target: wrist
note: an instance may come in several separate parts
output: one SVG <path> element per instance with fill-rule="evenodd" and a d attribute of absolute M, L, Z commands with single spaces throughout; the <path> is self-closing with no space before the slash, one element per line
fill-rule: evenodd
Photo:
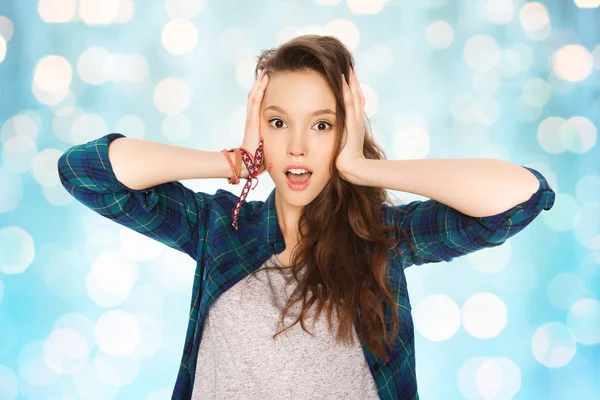
<path fill-rule="evenodd" d="M 241 165 L 240 176 L 239 178 L 242 179 L 246 179 L 249 175 L 249 173 L 246 167 L 244 162 L 242 161 Z M 228 152 L 228 154 L 233 164 L 235 165 L 235 154 L 232 150 L 231 152 Z"/>

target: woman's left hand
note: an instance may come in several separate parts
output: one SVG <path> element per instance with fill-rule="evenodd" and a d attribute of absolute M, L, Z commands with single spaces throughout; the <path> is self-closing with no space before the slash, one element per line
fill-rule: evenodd
<path fill-rule="evenodd" d="M 351 181 L 350 175 L 360 161 L 365 159 L 363 152 L 364 138 L 365 134 L 364 127 L 364 112 L 365 100 L 363 95 L 357 78 L 352 68 L 350 67 L 349 86 L 344 76 L 342 76 L 343 89 L 346 114 L 345 125 L 346 143 L 337 158 L 336 163 L 336 167 L 344 180 Z"/>

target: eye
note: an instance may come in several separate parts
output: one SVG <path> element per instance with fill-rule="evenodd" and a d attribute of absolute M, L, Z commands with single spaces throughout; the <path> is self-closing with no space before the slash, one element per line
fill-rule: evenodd
<path fill-rule="evenodd" d="M 324 131 L 332 129 L 333 126 L 334 125 L 326 121 L 319 121 L 314 125 L 324 124 L 328 125 L 328 128 L 326 129 L 318 129 L 316 130 L 323 131 Z M 283 124 L 283 120 L 282 120 L 278 118 L 274 118 L 268 121 L 270 123 L 274 121 L 281 121 Z M 279 126 L 275 127 L 278 129 L 281 128 L 280 124 Z"/>

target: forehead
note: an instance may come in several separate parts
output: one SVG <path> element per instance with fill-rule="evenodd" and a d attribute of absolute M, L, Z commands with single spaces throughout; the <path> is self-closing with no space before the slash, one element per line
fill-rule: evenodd
<path fill-rule="evenodd" d="M 300 72 L 278 72 L 269 77 L 269 81 L 266 88 L 262 104 L 263 109 L 274 104 L 290 113 L 311 113 L 315 110 L 329 108 L 335 111 L 336 107 L 335 97 L 325 78 L 315 71 L 302 71 Z"/>

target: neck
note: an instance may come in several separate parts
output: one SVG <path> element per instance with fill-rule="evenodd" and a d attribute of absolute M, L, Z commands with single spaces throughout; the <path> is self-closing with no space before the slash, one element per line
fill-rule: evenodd
<path fill-rule="evenodd" d="M 278 222 L 286 243 L 296 243 L 299 241 L 298 226 L 298 222 L 303 208 L 288 204 L 276 191 L 275 202 L 276 213 Z"/>

